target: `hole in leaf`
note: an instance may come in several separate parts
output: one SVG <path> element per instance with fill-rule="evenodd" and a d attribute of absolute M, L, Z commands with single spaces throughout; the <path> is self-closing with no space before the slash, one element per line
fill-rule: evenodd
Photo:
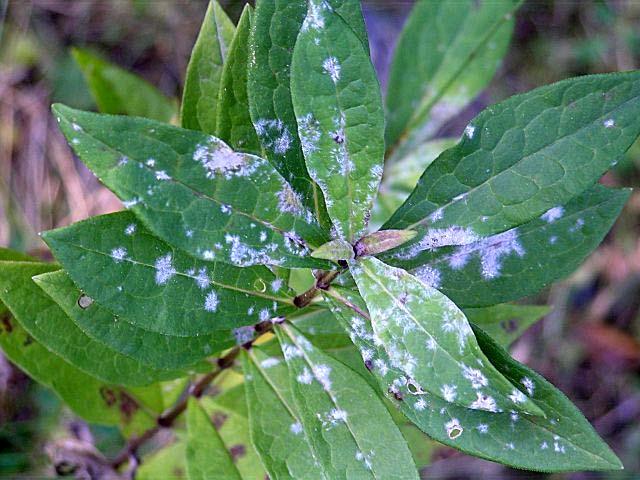
<path fill-rule="evenodd" d="M 423 395 L 426 393 L 419 384 L 412 379 L 408 379 L 407 382 L 407 388 L 410 394 L 415 395 Z"/>
<path fill-rule="evenodd" d="M 92 298 L 84 294 L 83 294 L 78 298 L 77 302 L 78 306 L 82 309 L 85 309 L 91 306 L 93 302 Z"/>

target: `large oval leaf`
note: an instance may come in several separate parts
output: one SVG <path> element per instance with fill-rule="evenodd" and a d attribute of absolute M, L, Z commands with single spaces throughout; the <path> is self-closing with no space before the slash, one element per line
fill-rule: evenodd
<path fill-rule="evenodd" d="M 61 128 L 80 157 L 108 188 L 114 191 L 145 223 L 157 236 L 202 259 L 214 259 L 240 266 L 267 264 L 287 266 L 327 267 L 327 263 L 307 256 L 308 247 L 320 246 L 326 240 L 326 236 L 288 184 L 265 159 L 246 154 L 236 153 L 220 140 L 202 133 L 170 126 L 145 119 L 102 115 L 74 110 L 57 104 L 53 109 L 59 120 Z"/>
<path fill-rule="evenodd" d="M 117 315 L 121 315 L 140 328 L 170 335 L 183 336 L 221 332 L 255 323 L 283 313 L 292 303 L 288 290 L 266 267 L 237 268 L 227 264 L 197 260 L 152 236 L 129 211 L 114 214 L 100 216 L 43 234 L 43 237 L 75 283 L 88 295 Z"/>

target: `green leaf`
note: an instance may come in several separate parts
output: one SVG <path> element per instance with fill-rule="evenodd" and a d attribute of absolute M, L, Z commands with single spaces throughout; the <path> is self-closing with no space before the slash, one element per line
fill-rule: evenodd
<path fill-rule="evenodd" d="M 351 369 L 317 349 L 292 326 L 284 325 L 275 329 L 290 372 L 291 388 L 302 428 L 309 439 L 316 458 L 329 478 L 419 478 L 410 451 L 383 403 L 366 381 Z"/>
<path fill-rule="evenodd" d="M 538 218 L 514 229 L 464 245 L 436 248 L 443 238 L 445 243 L 451 243 L 448 239 L 460 234 L 460 229 L 431 229 L 421 241 L 386 257 L 385 261 L 407 269 L 415 269 L 413 273 L 423 281 L 437 288 L 459 305 L 467 307 L 490 305 L 513 300 L 536 293 L 544 287 L 574 271 L 589 253 L 597 247 L 616 219 L 630 194 L 629 190 L 612 190 L 597 184 L 565 205 L 554 207 Z M 422 251 L 423 246 L 431 242 L 435 248 Z"/>
<path fill-rule="evenodd" d="M 139 118 L 107 116 L 83 112 L 56 105 L 53 109 L 59 120 L 61 128 L 78 154 L 94 173 L 130 207 L 153 232 L 168 242 L 202 259 L 214 259 L 241 266 L 260 264 L 324 268 L 332 264 L 305 256 L 309 248 L 324 243 L 326 236 L 286 182 L 267 161 L 251 155 L 234 152 L 216 138 L 195 131 L 178 128 Z"/>
<path fill-rule="evenodd" d="M 331 7 L 337 15 L 341 17 L 344 22 L 349 26 L 360 40 L 367 53 L 369 53 L 369 42 L 360 0 L 325 0 L 327 5 Z"/>
<path fill-rule="evenodd" d="M 387 116 L 386 138 L 388 147 L 401 145 L 395 155 L 400 155 L 435 133 L 444 123 L 458 112 L 489 84 L 499 66 L 508 46 L 513 28 L 513 14 L 521 2 L 512 0 L 501 0 L 486 2 L 467 0 L 451 2 L 423 0 L 416 2 L 399 38 L 391 68 L 386 98 Z"/>
<path fill-rule="evenodd" d="M 84 49 L 74 48 L 71 53 L 80 68 L 88 84 L 99 110 L 104 113 L 137 116 L 144 117 L 168 123 L 177 116 L 176 101 L 168 98 L 151 84 L 139 77 L 107 61 Z"/>
<path fill-rule="evenodd" d="M 115 315 L 110 311 L 82 293 L 74 284 L 66 272 L 60 270 L 35 277 L 36 282 L 66 313 L 77 326 L 89 337 L 136 361 L 160 370 L 210 368 L 210 363 L 198 361 L 232 346 L 231 330 L 225 335 L 171 336 L 139 328 L 124 317 Z M 165 376 L 171 373 L 166 371 Z M 174 374 L 179 376 L 179 371 Z"/>
<path fill-rule="evenodd" d="M 572 403 L 540 375 L 509 358 L 486 334 L 476 330 L 477 340 L 487 356 L 501 373 L 513 381 L 524 394 L 529 394 L 527 387 L 531 388 L 536 402 L 547 413 L 547 418 L 518 414 L 514 412 L 494 413 L 464 408 L 445 401 L 434 395 L 417 395 L 402 381 L 404 373 L 392 365 L 384 349 L 374 343 L 374 332 L 368 319 L 368 313 L 362 299 L 348 291 L 340 290 L 338 295 L 354 308 L 348 308 L 342 303 L 334 303 L 334 311 L 361 352 L 363 360 L 378 382 L 381 390 L 412 422 L 433 439 L 469 454 L 522 469 L 551 472 L 583 470 L 608 470 L 621 468 L 619 461 Z"/>
<path fill-rule="evenodd" d="M 390 359 L 391 365 L 403 372 L 404 383 L 416 391 L 426 392 L 456 405 L 493 412 L 516 410 L 535 415 L 543 415 L 542 411 L 529 399 L 523 395 L 491 365 L 480 349 L 465 315 L 452 301 L 438 291 L 403 270 L 389 266 L 370 256 L 353 264 L 350 270 L 371 314 L 371 320 L 375 337 Z"/>
<path fill-rule="evenodd" d="M 300 196 L 303 203 L 325 227 L 329 222 L 323 196 L 319 188 L 311 179 L 307 170 L 298 133 L 297 124 L 291 98 L 290 83 L 290 69 L 294 44 L 307 12 L 307 0 L 289 0 L 267 1 L 257 1 L 249 43 L 251 61 L 248 65 L 248 87 L 250 114 L 266 157 L 277 170 Z"/>
<path fill-rule="evenodd" d="M 352 248 L 358 257 L 365 256 L 376 255 L 395 248 L 406 243 L 417 236 L 417 231 L 407 230 L 386 230 L 375 232 L 367 235 L 358 240 Z"/>
<path fill-rule="evenodd" d="M 317 258 L 331 260 L 336 262 L 342 260 L 346 260 L 354 258 L 354 247 L 349 243 L 341 239 L 337 239 L 328 242 L 315 249 L 311 254 L 312 257 Z"/>
<path fill-rule="evenodd" d="M 261 146 L 251 120 L 247 90 L 247 67 L 249 51 L 248 46 L 252 12 L 251 6 L 247 4 L 244 9 L 237 26 L 235 34 L 229 48 L 228 55 L 223 68 L 218 97 L 216 135 L 237 150 L 258 155 L 261 154 Z"/>
<path fill-rule="evenodd" d="M 200 131 L 211 134 L 216 133 L 218 95 L 221 81 L 223 66 L 236 28 L 216 0 L 211 0 L 209 4 L 187 68 L 181 107 L 181 123 L 184 128 Z"/>
<path fill-rule="evenodd" d="M 453 240 L 454 244 L 468 243 L 473 239 L 499 233 L 532 220 L 552 208 L 564 204 L 590 187 L 633 143 L 640 132 L 640 71 L 577 77 L 539 88 L 510 98 L 483 111 L 466 127 L 464 136 L 458 145 L 444 152 L 427 168 L 413 193 L 383 228 L 408 228 L 426 222 L 433 233 L 444 227 L 454 227 L 459 232 Z"/>
<path fill-rule="evenodd" d="M 13 250 L 6 248 L 0 247 L 0 261 L 10 261 L 29 262 L 33 262 L 37 260 L 24 253 Z"/>
<path fill-rule="evenodd" d="M 286 288 L 266 267 L 237 268 L 227 264 L 196 260 L 152 236 L 128 211 L 96 217 L 43 234 L 44 239 L 72 279 L 86 294 L 117 315 L 122 316 L 139 328 L 169 335 L 184 336 L 216 333 L 220 343 L 234 340 L 227 332 L 286 312 L 292 301 Z"/>
<path fill-rule="evenodd" d="M 279 357 L 268 356 L 258 349 L 253 347 L 242 359 L 249 419 L 251 440 L 272 480 L 293 478 L 316 479 L 324 479 L 328 478 L 322 464 L 316 464 L 313 451 L 299 419 L 290 389 L 288 369 Z"/>
<path fill-rule="evenodd" d="M 492 337 L 493 340 L 502 347 L 506 349 L 528 329 L 532 325 L 546 315 L 552 309 L 548 306 L 532 305 L 504 304 L 500 304 L 481 308 L 475 308 L 465 309 L 464 312 L 471 324 L 479 327 Z"/>
<path fill-rule="evenodd" d="M 381 176 L 384 153 L 383 129 L 384 119 L 378 81 L 367 51 L 354 31 L 324 0 L 310 0 L 307 14 L 294 49 L 291 70 L 291 92 L 304 154 L 309 173 L 323 191 L 328 211 L 336 230 L 336 236 L 348 241 L 354 241 L 364 233 Z"/>
<path fill-rule="evenodd" d="M 241 480 L 241 476 L 234 464 L 231 457 L 217 431 L 214 427 L 205 411 L 200 406 L 194 397 L 188 399 L 187 420 L 186 466 L 189 480 L 197 480 L 214 478 L 235 479 Z"/>
<path fill-rule="evenodd" d="M 0 306 L 0 347 L 7 358 L 40 384 L 52 389 L 75 413 L 90 422 L 106 425 L 120 425 L 126 433 L 141 432 L 153 426 L 154 420 L 133 393 L 122 388 L 104 383 L 76 368 L 38 343 L 9 312 Z"/>
<path fill-rule="evenodd" d="M 185 471 L 186 469 L 186 443 L 183 432 L 178 432 L 169 445 L 165 445 L 159 450 L 143 457 L 141 464 L 136 473 L 135 480 L 182 480 L 186 479 Z"/>
<path fill-rule="evenodd" d="M 147 385 L 156 381 L 177 376 L 176 372 L 159 371 L 126 356 L 87 336 L 77 327 L 60 307 L 33 281 L 32 277 L 58 269 L 56 265 L 31 262 L 0 262 L 0 299 L 19 320 L 24 329 L 37 341 L 52 352 L 86 373 L 108 383 L 133 386 Z"/>

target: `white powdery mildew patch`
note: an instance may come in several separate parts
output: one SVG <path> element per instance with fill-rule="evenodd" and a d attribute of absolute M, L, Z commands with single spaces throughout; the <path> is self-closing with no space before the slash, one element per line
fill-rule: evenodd
<path fill-rule="evenodd" d="M 114 259 L 115 263 L 120 263 L 126 259 L 127 255 L 127 250 L 122 247 L 118 247 L 111 250 L 110 256 Z"/>
<path fill-rule="evenodd" d="M 445 384 L 440 389 L 442 396 L 444 400 L 450 403 L 454 402 L 457 396 L 457 386 L 453 385 Z"/>
<path fill-rule="evenodd" d="M 515 403 L 517 404 L 524 403 L 527 399 L 526 397 L 521 391 L 514 388 L 509 396 L 510 400 Z"/>
<path fill-rule="evenodd" d="M 206 289 L 210 284 L 210 279 L 207 273 L 207 272 L 206 268 L 201 268 L 198 272 L 197 276 L 195 276 L 195 279 L 196 283 L 200 289 Z"/>
<path fill-rule="evenodd" d="M 327 8 L 323 0 L 313 0 L 308 3 L 308 11 L 303 23 L 301 30 L 304 32 L 310 30 L 320 30 L 324 28 L 324 20 L 323 11 Z"/>
<path fill-rule="evenodd" d="M 290 431 L 295 435 L 299 435 L 303 430 L 302 424 L 300 422 L 296 422 L 290 425 Z"/>
<path fill-rule="evenodd" d="M 304 218 L 309 223 L 314 223 L 314 216 L 310 211 L 305 208 L 299 195 L 293 190 L 289 184 L 283 181 L 282 188 L 276 194 L 278 201 L 278 209 L 280 212 L 289 213 L 297 217 Z"/>
<path fill-rule="evenodd" d="M 212 136 L 208 144 L 198 144 L 193 154 L 193 160 L 200 163 L 206 171 L 206 177 L 212 179 L 221 174 L 228 179 L 234 176 L 247 176 L 254 172 L 260 163 L 256 158 L 256 162 L 248 163 L 245 156 L 235 152 L 225 144 Z"/>
<path fill-rule="evenodd" d="M 328 365 L 321 364 L 313 366 L 313 372 L 315 376 L 319 383 L 323 386 L 324 390 L 328 391 L 331 389 L 332 383 L 330 377 L 331 369 Z"/>
<path fill-rule="evenodd" d="M 124 231 L 125 235 L 130 236 L 134 234 L 136 230 L 136 225 L 134 224 L 129 224 L 125 229 Z"/>
<path fill-rule="evenodd" d="M 156 180 L 162 181 L 166 181 L 171 179 L 171 177 L 163 170 L 158 170 L 160 171 L 156 171 L 155 174 Z"/>
<path fill-rule="evenodd" d="M 300 140 L 304 156 L 306 157 L 318 150 L 318 145 L 321 135 L 320 123 L 315 119 L 311 113 L 297 119 Z"/>
<path fill-rule="evenodd" d="M 413 271 L 414 275 L 427 285 L 433 288 L 439 288 L 441 285 L 441 275 L 440 271 L 436 268 L 429 265 L 424 265 Z"/>
<path fill-rule="evenodd" d="M 444 214 L 444 209 L 441 207 L 436 210 L 429 215 L 428 218 L 430 222 L 434 223 L 443 218 Z"/>
<path fill-rule="evenodd" d="M 464 130 L 464 135 L 466 135 L 469 139 L 473 138 L 476 129 L 475 127 L 471 125 L 467 125 Z"/>
<path fill-rule="evenodd" d="M 449 438 L 453 440 L 457 438 L 462 434 L 464 430 L 457 418 L 453 418 L 445 424 L 445 430 Z"/>
<path fill-rule="evenodd" d="M 297 376 L 297 381 L 302 384 L 311 384 L 313 380 L 313 376 L 310 370 L 306 367 L 305 366 L 302 372 L 302 373 Z"/>
<path fill-rule="evenodd" d="M 470 406 L 471 409 L 482 410 L 492 412 L 498 412 L 497 405 L 493 397 L 486 395 L 481 392 L 476 392 L 477 398 Z"/>
<path fill-rule="evenodd" d="M 255 336 L 255 328 L 252 326 L 243 326 L 233 330 L 233 335 L 236 341 L 236 345 L 243 345 L 253 340 Z"/>
<path fill-rule="evenodd" d="M 282 288 L 283 284 L 283 280 L 279 278 L 276 279 L 272 281 L 270 286 L 272 292 L 277 293 Z"/>
<path fill-rule="evenodd" d="M 425 399 L 421 398 L 419 398 L 414 404 L 414 408 L 418 411 L 424 411 L 427 407 L 427 403 Z"/>
<path fill-rule="evenodd" d="M 280 359 L 276 357 L 270 357 L 261 361 L 261 367 L 265 369 L 267 369 L 271 368 L 280 364 Z"/>
<path fill-rule="evenodd" d="M 155 263 L 156 274 L 155 275 L 155 282 L 159 285 L 163 285 L 167 283 L 177 272 L 173 266 L 171 253 L 166 255 L 158 258 Z"/>
<path fill-rule="evenodd" d="M 246 267 L 258 264 L 277 264 L 282 263 L 282 261 L 271 257 L 271 254 L 279 249 L 276 243 L 266 245 L 261 249 L 256 249 L 242 243 L 239 236 L 227 234 L 224 241 L 230 246 L 229 259 L 234 265 L 241 267 Z"/>
<path fill-rule="evenodd" d="M 72 127 L 74 131 L 80 132 L 83 131 L 82 127 L 79 125 L 75 123 L 72 123 Z"/>
<path fill-rule="evenodd" d="M 535 385 L 533 381 L 529 378 L 528 377 L 524 377 L 521 381 L 521 382 L 524 386 L 528 392 L 529 396 L 533 396 L 534 394 L 535 389 Z"/>
<path fill-rule="evenodd" d="M 458 247 L 455 252 L 447 257 L 450 267 L 455 270 L 461 269 L 466 266 L 472 256 L 476 254 L 480 257 L 481 263 L 481 270 L 482 276 L 486 279 L 492 279 L 498 277 L 501 273 L 503 257 L 515 254 L 520 257 L 524 256 L 525 251 L 519 241 L 518 232 L 517 227 L 505 232 L 489 237 L 480 240 L 475 243 Z"/>
<path fill-rule="evenodd" d="M 389 370 L 389 368 L 385 361 L 383 359 L 377 358 L 379 359 L 374 360 L 374 366 L 381 376 L 384 377 L 388 374 Z"/>
<path fill-rule="evenodd" d="M 347 412 L 345 410 L 334 408 L 328 412 L 324 414 L 317 414 L 317 418 L 321 421 L 323 427 L 328 428 L 332 427 L 340 423 L 346 423 L 348 416 Z"/>
<path fill-rule="evenodd" d="M 374 455 L 374 452 L 372 451 L 367 455 L 362 452 L 358 450 L 355 455 L 356 460 L 362 462 L 364 467 L 368 470 L 372 470 L 372 464 L 371 459 Z"/>
<path fill-rule="evenodd" d="M 479 424 L 476 428 L 480 434 L 485 434 L 488 432 L 489 428 L 490 427 L 486 424 Z"/>
<path fill-rule="evenodd" d="M 290 360 L 296 358 L 302 357 L 303 353 L 302 352 L 297 346 L 290 344 L 283 344 L 282 346 L 282 350 L 284 357 L 286 360 Z"/>
<path fill-rule="evenodd" d="M 463 364 L 463 374 L 464 378 L 470 381 L 473 388 L 477 390 L 488 385 L 488 381 L 486 377 L 482 373 L 480 370 L 473 368 Z"/>
<path fill-rule="evenodd" d="M 280 119 L 260 119 L 254 122 L 254 127 L 257 134 L 261 139 L 262 144 L 267 148 L 273 149 L 274 154 L 283 155 L 290 150 L 293 140 L 292 135 Z"/>
<path fill-rule="evenodd" d="M 144 163 L 147 165 L 147 166 L 152 168 L 155 167 L 155 163 L 156 163 L 155 159 L 151 158 Z"/>
<path fill-rule="evenodd" d="M 341 66 L 337 58 L 332 56 L 325 59 L 322 65 L 323 69 L 330 77 L 334 84 L 338 84 L 336 83 L 340 80 Z"/>
<path fill-rule="evenodd" d="M 561 206 L 557 206 L 550 209 L 543 214 L 540 218 L 548 223 L 552 223 L 561 218 L 564 214 L 564 208 Z"/>
<path fill-rule="evenodd" d="M 606 119 L 603 123 L 604 127 L 607 128 L 613 128 L 615 125 L 615 121 L 612 119 Z"/>
<path fill-rule="evenodd" d="M 448 310 L 444 312 L 443 320 L 441 328 L 445 333 L 452 333 L 456 335 L 457 340 L 460 352 L 464 350 L 467 342 L 467 338 L 473 333 L 471 328 L 465 316 L 461 312 Z"/>
<path fill-rule="evenodd" d="M 217 295 L 215 291 L 212 290 L 206 295 L 205 300 L 204 307 L 205 311 L 211 312 L 215 312 L 216 311 L 219 304 L 219 300 Z"/>
<path fill-rule="evenodd" d="M 420 241 L 407 248 L 396 255 L 400 259 L 410 259 L 414 258 L 423 251 L 433 251 L 440 247 L 449 246 L 463 246 L 477 242 L 479 238 L 471 228 L 467 227 L 452 226 L 447 228 L 437 229 L 429 229 L 425 234 Z"/>

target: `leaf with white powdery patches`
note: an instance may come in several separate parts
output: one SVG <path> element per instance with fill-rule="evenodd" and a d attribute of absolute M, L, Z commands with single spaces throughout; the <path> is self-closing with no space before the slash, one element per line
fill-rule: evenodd
<path fill-rule="evenodd" d="M 288 368 L 280 356 L 270 356 L 255 347 L 242 356 L 243 371 L 245 375 L 245 390 L 247 401 L 251 439 L 271 479 L 275 480 L 292 478 L 317 479 L 328 479 L 321 463 L 316 462 L 310 443 L 299 419 L 290 388 Z"/>
<path fill-rule="evenodd" d="M 515 410 L 534 415 L 544 415 L 534 402 L 522 394 L 494 368 L 479 348 L 468 321 L 463 312 L 450 300 L 438 291 L 403 270 L 389 266 L 370 256 L 352 264 L 350 270 L 371 314 L 371 320 L 376 339 L 385 350 L 391 361 L 391 365 L 404 373 L 404 382 L 416 391 L 424 391 L 454 404 L 469 408 L 497 412 Z"/>
<path fill-rule="evenodd" d="M 288 289 L 265 267 L 238 268 L 219 262 L 209 262 L 195 259 L 151 235 L 129 211 L 100 216 L 43 234 L 44 239 L 75 283 L 89 296 L 117 315 L 121 315 L 137 327 L 169 335 L 184 336 L 219 333 L 222 342 L 229 341 L 228 331 L 233 328 L 238 335 L 244 332 L 241 328 L 283 314 L 292 303 Z M 135 226 L 134 233 L 129 233 L 131 224 Z"/>
<path fill-rule="evenodd" d="M 261 154 L 261 146 L 250 117 L 247 87 L 247 71 L 249 52 L 249 36 L 252 18 L 252 7 L 247 3 L 238 22 L 223 69 L 219 87 L 217 114 L 216 135 L 235 149 L 257 155 Z"/>
<path fill-rule="evenodd" d="M 324 243 L 326 235 L 289 185 L 266 160 L 247 154 L 234 152 L 220 140 L 200 132 L 173 127 L 145 119 L 102 115 L 79 111 L 55 104 L 53 110 L 59 120 L 60 127 L 76 152 L 101 181 L 121 198 L 126 206 L 134 211 L 156 235 L 201 259 L 222 261 L 239 266 L 262 264 L 319 268 L 330 267 L 329 263 L 306 256 L 310 247 Z"/>
<path fill-rule="evenodd" d="M 294 49 L 291 71 L 291 92 L 306 164 L 310 174 L 323 191 L 327 209 L 335 227 L 337 237 L 350 241 L 356 240 L 365 230 L 381 176 L 384 153 L 384 118 L 378 81 L 367 51 L 353 29 L 324 0 L 309 0 L 307 14 Z"/>
<path fill-rule="evenodd" d="M 399 38 L 391 67 L 386 99 L 387 115 L 386 139 L 388 148 L 394 147 L 393 157 L 402 156 L 420 142 L 436 133 L 441 126 L 458 112 L 488 85 L 500 65 L 508 46 L 513 28 L 513 14 L 521 2 L 512 0 L 494 0 L 482 3 L 475 0 L 443 1 L 427 1 L 421 0 L 416 2 Z"/>
<path fill-rule="evenodd" d="M 188 401 L 186 416 L 187 429 L 186 452 L 186 466 L 189 480 L 203 480 L 215 478 L 222 478 L 230 480 L 243 480 L 234 464 L 230 455 L 218 433 L 208 416 L 195 398 L 191 397 Z"/>
<path fill-rule="evenodd" d="M 183 127 L 211 134 L 216 133 L 218 95 L 224 62 L 236 28 L 216 0 L 211 0 L 208 7 L 197 39 L 192 51 L 186 74 L 181 109 L 181 123 Z"/>
<path fill-rule="evenodd" d="M 533 220 L 552 208 L 566 203 L 593 185 L 604 172 L 610 168 L 635 140 L 640 132 L 640 70 L 622 73 L 582 76 L 541 87 L 521 95 L 517 95 L 486 109 L 471 121 L 458 145 L 444 152 L 427 168 L 413 193 L 383 228 L 406 228 L 425 223 L 429 225 L 427 233 L 452 226 L 466 235 L 456 241 L 468 243 L 475 237 L 487 237 Z"/>
<path fill-rule="evenodd" d="M 374 391 L 362 377 L 348 367 L 317 349 L 291 325 L 281 325 L 275 329 L 289 369 L 291 388 L 302 428 L 309 440 L 316 457 L 327 473 L 328 478 L 360 478 L 403 479 L 418 478 L 418 474 L 406 443 L 383 403 Z"/>
<path fill-rule="evenodd" d="M 477 331 L 478 342 L 489 359 L 496 362 L 496 368 L 516 384 L 523 395 L 530 395 L 547 414 L 547 418 L 518 414 L 514 411 L 498 413 L 469 409 L 444 401 L 437 396 L 417 391 L 403 381 L 404 372 L 393 366 L 384 349 L 376 344 L 364 301 L 351 291 L 339 290 L 336 296 L 341 299 L 332 301 L 335 315 L 350 333 L 351 339 L 360 351 L 363 360 L 379 384 L 381 391 L 420 429 L 435 440 L 469 454 L 515 467 L 529 470 L 553 472 L 584 470 L 612 470 L 621 468 L 619 461 L 576 408 L 565 396 L 538 374 L 514 361 L 483 332 Z M 352 307 L 345 307 L 344 300 Z"/>
<path fill-rule="evenodd" d="M 71 319 L 85 334 L 98 342 L 102 343 L 119 352 L 140 362 L 159 369 L 183 369 L 210 370 L 210 364 L 201 360 L 232 346 L 235 342 L 232 333 L 232 329 L 219 331 L 213 334 L 188 336 L 175 336 L 163 334 L 140 328 L 133 324 L 125 317 L 116 315 L 83 293 L 75 285 L 66 272 L 61 270 L 36 277 L 38 285 L 57 303 L 62 307 Z M 87 304 L 81 305 L 84 300 Z"/>
<path fill-rule="evenodd" d="M 598 246 L 615 221 L 630 194 L 630 190 L 616 190 L 596 185 L 564 205 L 554 206 L 538 218 L 516 228 L 463 245 L 447 246 L 466 235 L 463 230 L 455 228 L 432 229 L 416 243 L 384 257 L 385 262 L 407 269 L 412 269 L 414 274 L 426 283 L 440 290 L 460 306 L 469 307 L 485 306 L 513 300 L 536 293 L 544 287 L 574 271 L 589 253 Z"/>

